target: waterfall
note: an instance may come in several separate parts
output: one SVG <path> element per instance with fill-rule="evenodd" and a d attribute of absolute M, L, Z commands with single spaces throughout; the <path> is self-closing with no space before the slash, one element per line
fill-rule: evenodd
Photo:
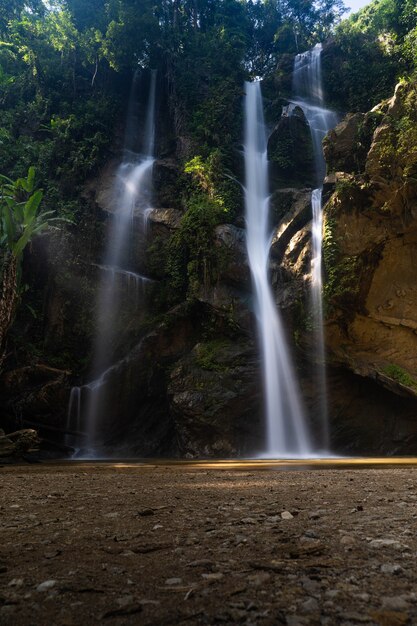
<path fill-rule="evenodd" d="M 271 457 L 307 457 L 312 455 L 310 436 L 304 417 L 292 364 L 287 348 L 281 320 L 268 279 L 269 252 L 271 237 L 269 230 L 269 202 L 267 144 L 263 113 L 261 89 L 259 82 L 247 83 L 245 85 L 245 133 L 244 144 L 246 233 L 247 251 L 254 289 L 258 325 L 263 365 L 263 373 L 266 402 L 267 444 L 264 456 Z"/>
<path fill-rule="evenodd" d="M 337 124 L 337 117 L 335 113 L 325 108 L 321 72 L 321 59 L 322 45 L 318 44 L 311 50 L 295 56 L 293 75 L 293 94 L 292 107 L 299 106 L 303 111 L 310 129 L 312 141 L 316 181 L 317 188 L 312 191 L 312 238 L 311 283 L 311 305 L 315 337 L 315 382 L 319 399 L 321 432 L 320 439 L 320 446 L 328 451 L 330 442 L 329 435 L 325 362 L 322 292 L 322 239 L 323 223 L 322 200 L 322 186 L 325 173 L 325 162 L 322 146 L 322 142 L 327 132 Z"/>
<path fill-rule="evenodd" d="M 65 439 L 65 444 L 69 446 L 72 444 L 74 437 L 73 433 L 79 433 L 81 426 L 81 387 L 76 386 L 71 389 L 68 407 L 67 415 Z"/>
<path fill-rule="evenodd" d="M 151 72 L 146 115 L 142 134 L 138 110 L 138 99 L 139 81 L 138 74 L 134 75 L 128 109 L 123 159 L 116 173 L 113 195 L 113 211 L 110 221 L 108 241 L 103 263 L 97 266 L 101 269 L 101 278 L 98 292 L 96 333 L 93 348 L 92 381 L 82 387 L 83 394 L 87 399 L 85 408 L 81 406 L 78 410 L 83 418 L 87 441 L 83 455 L 95 458 L 101 443 L 101 417 L 106 400 L 103 391 L 107 374 L 111 371 L 115 356 L 115 344 L 117 339 L 119 316 L 121 309 L 122 299 L 133 299 L 133 304 L 138 307 L 146 285 L 150 280 L 129 268 L 133 242 L 133 220 L 139 220 L 145 233 L 151 198 L 152 172 L 154 158 L 156 71 Z M 69 402 L 73 402 L 73 390 Z M 79 403 L 81 396 L 78 391 Z"/>

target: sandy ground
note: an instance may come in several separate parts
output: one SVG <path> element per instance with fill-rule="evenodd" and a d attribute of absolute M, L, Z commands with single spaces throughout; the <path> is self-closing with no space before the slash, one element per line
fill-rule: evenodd
<path fill-rule="evenodd" d="M 409 467 L 374 469 L 320 469 L 304 471 L 228 471 L 175 467 L 130 467 L 95 465 L 49 465 L 5 466 L 0 469 L 0 623 L 12 626 L 112 625 L 231 624 L 287 626 L 354 624 L 396 626 L 417 624 L 417 468 Z"/>

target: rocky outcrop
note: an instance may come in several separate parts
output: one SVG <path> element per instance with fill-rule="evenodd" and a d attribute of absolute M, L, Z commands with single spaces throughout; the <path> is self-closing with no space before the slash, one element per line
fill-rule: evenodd
<path fill-rule="evenodd" d="M 85 422 L 90 395 L 100 386 L 97 411 L 102 452 L 109 456 L 201 456 L 232 455 L 238 452 L 253 450 L 260 438 L 257 369 L 257 359 L 253 344 L 245 336 L 234 331 L 232 338 L 226 323 L 210 306 L 197 302 L 178 306 L 164 316 L 164 320 L 147 333 L 125 357 L 108 369 L 97 383 L 81 387 L 81 423 Z M 207 334 L 209 326 L 212 339 L 202 343 L 202 337 Z"/>
<path fill-rule="evenodd" d="M 37 452 L 39 448 L 40 440 L 35 430 L 29 429 L 20 430 L 6 435 L 4 431 L 0 428 L 0 459 L 19 459 L 27 453 L 32 452 Z"/>
<path fill-rule="evenodd" d="M 251 341 L 238 341 L 225 338 L 218 338 L 210 342 L 198 343 L 189 354 L 179 360 L 171 373 L 168 391 L 171 409 L 180 448 L 187 455 L 191 457 L 202 455 L 207 456 L 230 457 L 252 453 L 257 449 L 261 449 L 262 439 L 262 426 L 260 422 L 259 406 L 261 402 L 261 392 L 259 384 L 259 362 L 256 348 Z"/>
<path fill-rule="evenodd" d="M 414 178 L 417 167 L 414 139 L 417 134 L 416 89 L 410 84 L 399 84 L 391 101 L 362 117 L 350 117 L 345 126 L 339 127 L 327 139 L 327 153 L 330 157 L 330 167 L 339 168 L 343 165 L 349 174 L 338 173 L 334 191 L 326 207 L 324 251 L 327 277 L 326 294 L 328 310 L 327 344 L 331 361 L 372 382 L 390 391 L 381 397 L 389 398 L 389 393 L 409 398 L 402 403 L 398 400 L 390 416 L 394 423 L 407 422 L 409 437 L 417 431 L 417 302 L 415 272 L 417 257 L 417 182 Z M 359 173 L 352 175 L 356 141 L 353 127 L 356 122 L 365 123 L 370 120 L 379 122 L 373 133 L 366 156 Z M 360 414 L 366 416 L 374 394 L 369 393 L 369 398 L 364 397 Z M 387 411 L 377 402 L 381 416 Z"/>
<path fill-rule="evenodd" d="M 310 130 L 302 110 L 298 105 L 294 108 L 286 104 L 282 109 L 282 113 L 268 140 L 268 157 L 270 161 L 270 169 L 273 188 L 280 187 L 290 184 L 296 186 L 314 185 L 315 179 L 315 172 Z"/>

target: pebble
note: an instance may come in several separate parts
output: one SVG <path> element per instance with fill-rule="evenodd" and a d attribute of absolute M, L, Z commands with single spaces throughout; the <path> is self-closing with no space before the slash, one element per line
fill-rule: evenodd
<path fill-rule="evenodd" d="M 271 575 L 267 572 L 258 572 L 260 573 L 250 575 L 248 578 L 249 583 L 255 586 L 256 587 L 260 587 L 264 585 L 271 577 Z"/>
<path fill-rule="evenodd" d="M 139 511 L 138 511 L 137 515 L 142 517 L 151 516 L 155 514 L 154 510 L 149 508 L 146 508 Z"/>
<path fill-rule="evenodd" d="M 8 584 L 9 587 L 18 587 L 23 586 L 24 582 L 25 581 L 21 578 L 13 578 Z"/>
<path fill-rule="evenodd" d="M 182 583 L 182 578 L 177 577 L 173 577 L 173 578 L 166 579 L 165 582 L 166 585 L 171 586 L 177 585 Z"/>
<path fill-rule="evenodd" d="M 281 518 L 285 520 L 288 520 L 293 519 L 294 516 L 288 511 L 283 511 L 281 514 Z"/>
<path fill-rule="evenodd" d="M 345 535 L 341 537 L 340 541 L 341 545 L 345 546 L 348 549 L 354 546 L 357 542 L 355 538 L 350 535 Z"/>
<path fill-rule="evenodd" d="M 399 550 L 406 548 L 406 546 L 405 546 L 398 541 L 393 539 L 375 539 L 370 541 L 369 546 L 374 549 L 386 548 L 387 547 L 394 549 Z"/>
<path fill-rule="evenodd" d="M 38 585 L 36 589 L 39 592 L 44 592 L 48 591 L 53 588 L 57 584 L 57 580 L 46 580 Z"/>
<path fill-rule="evenodd" d="M 128 605 L 133 603 L 134 599 L 133 595 L 129 595 L 131 594 L 120 597 L 116 600 L 117 604 L 121 607 L 123 607 L 128 606 Z"/>
<path fill-rule="evenodd" d="M 395 611 L 405 611 L 409 609 L 409 602 L 400 596 L 396 596 L 392 597 L 388 597 L 382 598 L 382 605 L 384 609 Z"/>
<path fill-rule="evenodd" d="M 320 519 L 320 513 L 316 511 L 314 512 L 310 512 L 308 515 L 309 519 L 315 520 Z"/>
<path fill-rule="evenodd" d="M 203 573 L 202 576 L 205 579 L 211 581 L 221 580 L 224 576 L 224 574 L 220 572 L 215 572 L 217 573 Z"/>
<path fill-rule="evenodd" d="M 307 529 L 304 533 L 304 536 L 309 538 L 318 539 L 319 537 L 319 536 L 316 531 L 315 531 L 311 529 Z"/>
<path fill-rule="evenodd" d="M 303 602 L 300 606 L 300 611 L 301 609 L 302 613 L 307 614 L 315 613 L 319 612 L 319 605 L 316 599 L 312 597 L 309 597 L 308 599 Z"/>
<path fill-rule="evenodd" d="M 389 574 L 393 574 L 397 575 L 403 572 L 403 569 L 400 565 L 396 564 L 383 564 L 380 569 L 382 573 Z"/>

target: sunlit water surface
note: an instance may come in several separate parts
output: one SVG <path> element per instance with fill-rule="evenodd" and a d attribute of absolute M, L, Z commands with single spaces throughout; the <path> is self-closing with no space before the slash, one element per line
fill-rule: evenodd
<path fill-rule="evenodd" d="M 205 470 L 249 471 L 294 470 L 354 469 L 391 468 L 407 466 L 412 467 L 417 467 L 417 457 L 340 457 L 292 459 L 210 459 L 188 460 L 162 459 L 106 459 L 47 461 L 38 465 L 43 466 L 74 466 L 78 468 L 93 469 L 100 468 L 104 469 L 144 471 L 159 468 L 170 469 L 174 471 Z"/>

